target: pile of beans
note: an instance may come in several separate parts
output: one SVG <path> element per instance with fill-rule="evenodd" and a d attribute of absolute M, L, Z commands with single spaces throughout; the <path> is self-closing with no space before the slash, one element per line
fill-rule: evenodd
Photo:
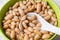
<path fill-rule="evenodd" d="M 56 26 L 57 24 L 57 19 L 55 14 L 54 13 L 54 12 L 47 3 L 48 2 L 43 1 L 37 2 L 39 1 L 35 2 L 33 0 L 29 0 L 27 1 L 20 1 L 13 5 L 13 7 L 10 7 L 8 12 L 6 12 L 6 16 L 4 18 L 3 23 L 3 27 L 7 36 L 11 39 L 9 40 L 49 40 L 50 37 L 54 35 L 53 34 L 52 32 L 45 31 L 40 29 L 42 25 L 37 19 L 36 15 L 30 16 L 32 17 L 30 17 L 26 15 L 30 12 L 35 12 L 41 16 L 48 22 L 51 24 Z"/>

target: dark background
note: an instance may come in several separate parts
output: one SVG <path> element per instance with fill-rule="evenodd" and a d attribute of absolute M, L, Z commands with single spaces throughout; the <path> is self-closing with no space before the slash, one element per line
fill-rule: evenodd
<path fill-rule="evenodd" d="M 54 39 L 55 40 L 60 40 L 60 36 L 57 35 Z"/>

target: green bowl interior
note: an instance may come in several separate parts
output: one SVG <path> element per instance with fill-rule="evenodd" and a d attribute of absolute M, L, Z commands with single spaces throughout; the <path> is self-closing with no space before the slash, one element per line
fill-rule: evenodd
<path fill-rule="evenodd" d="M 2 21 L 4 17 L 6 12 L 8 11 L 9 7 L 13 6 L 17 1 L 21 1 L 19 0 L 9 0 L 3 7 L 0 11 L 0 33 L 3 37 L 4 38 L 6 39 L 4 40 L 9 40 L 9 38 L 7 38 L 2 27 Z M 58 26 L 60 26 L 60 11 L 56 4 L 51 1 L 53 0 L 47 0 L 48 3 L 55 12 L 55 13 L 57 17 L 58 22 Z M 57 35 L 55 34 L 50 38 L 50 40 L 54 40 L 52 39 Z"/>
<path fill-rule="evenodd" d="M 2 21 L 4 17 L 6 12 L 8 11 L 9 7 L 13 6 L 17 1 L 20 1 L 18 0 L 9 0 L 2 8 L 2 10 L 0 7 L 0 35 L 2 35 L 2 36 L 5 40 L 9 40 L 10 39 L 6 36 L 4 31 L 2 27 Z M 8 0 L 6 0 L 6 1 L 7 1 Z"/>
<path fill-rule="evenodd" d="M 47 0 L 48 3 L 55 12 L 56 16 L 57 16 L 58 24 L 57 26 L 60 27 L 60 15 L 59 17 L 60 13 L 60 10 L 58 6 L 52 1 L 54 0 Z M 56 34 L 50 38 L 50 40 L 54 40 L 54 38 L 56 35 Z"/>

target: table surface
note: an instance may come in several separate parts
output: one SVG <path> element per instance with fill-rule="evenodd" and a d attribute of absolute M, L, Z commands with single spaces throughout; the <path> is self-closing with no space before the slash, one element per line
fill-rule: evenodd
<path fill-rule="evenodd" d="M 60 36 L 57 35 L 54 39 L 55 40 L 60 40 Z M 3 0 L 0 0 L 0 7 L 2 6 L 3 2 L 1 2 Z M 59 2 L 58 1 L 59 0 L 54 0 L 56 1 L 59 3 L 59 4 L 57 5 L 60 5 L 60 2 Z M 1 39 L 1 35 L 0 37 Z"/>

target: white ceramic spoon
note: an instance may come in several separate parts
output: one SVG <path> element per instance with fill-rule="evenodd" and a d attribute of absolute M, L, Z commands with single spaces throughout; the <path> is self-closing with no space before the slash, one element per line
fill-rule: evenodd
<path fill-rule="evenodd" d="M 39 22 L 43 23 L 42 24 L 41 30 L 44 30 L 52 32 L 57 34 L 60 35 L 60 28 L 54 26 L 45 21 L 41 16 L 33 12 L 26 14 L 29 16 L 36 15 Z"/>

